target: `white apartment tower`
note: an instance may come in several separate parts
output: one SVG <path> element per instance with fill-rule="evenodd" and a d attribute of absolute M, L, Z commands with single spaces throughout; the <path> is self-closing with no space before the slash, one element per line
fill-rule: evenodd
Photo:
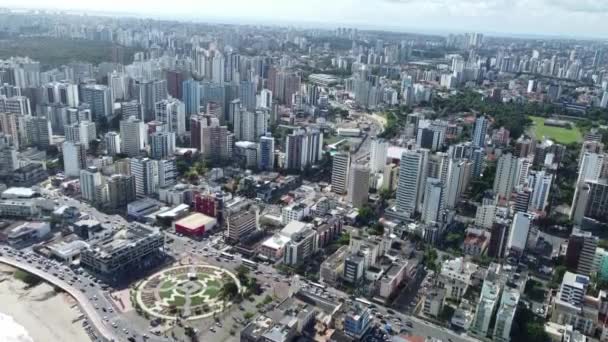
<path fill-rule="evenodd" d="M 332 191 L 338 194 L 344 195 L 347 191 L 348 182 L 350 167 L 350 154 L 347 152 L 338 152 L 333 157 L 332 172 L 331 181 L 332 187 Z"/>
<path fill-rule="evenodd" d="M 134 117 L 129 117 L 129 118 L 120 122 L 121 151 L 130 157 L 138 156 L 145 148 L 146 144 L 146 126 L 144 122 Z"/>
<path fill-rule="evenodd" d="M 407 151 L 402 154 L 399 175 L 399 180 L 396 197 L 397 201 L 396 207 L 397 211 L 405 214 L 411 216 L 418 210 L 419 198 L 423 197 L 420 193 L 424 191 L 424 185 L 422 180 L 426 178 L 425 170 L 426 158 L 426 152 L 419 150 Z"/>
<path fill-rule="evenodd" d="M 504 198 L 509 199 L 511 195 L 515 183 L 518 166 L 518 158 L 511 154 L 512 153 L 507 153 L 499 158 L 497 165 L 496 172 L 493 189 L 494 193 Z"/>
<path fill-rule="evenodd" d="M 381 139 L 374 138 L 371 143 L 370 154 L 370 160 L 369 164 L 370 168 L 370 172 L 373 174 L 375 173 L 382 172 L 386 163 L 388 144 L 385 140 Z"/>

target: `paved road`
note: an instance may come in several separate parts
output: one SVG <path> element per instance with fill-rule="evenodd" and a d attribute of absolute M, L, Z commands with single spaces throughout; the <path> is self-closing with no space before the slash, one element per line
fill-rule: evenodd
<path fill-rule="evenodd" d="M 218 234 L 202 241 L 193 240 L 187 237 L 181 237 L 174 234 L 168 234 L 175 239 L 173 243 L 169 244 L 170 252 L 177 260 L 191 260 L 195 262 L 203 262 L 223 267 L 234 271 L 241 263 L 240 257 L 236 256 L 235 260 L 216 259 L 223 245 L 220 241 L 215 247 L 212 241 L 217 240 Z M 411 334 L 425 337 L 429 336 L 439 338 L 445 341 L 460 342 L 478 342 L 479 340 L 465 334 L 461 335 L 451 330 L 425 321 L 416 317 L 404 314 L 380 305 L 376 305 L 376 310 L 386 318 L 396 327 L 396 317 L 400 318 L 402 322 L 411 322 L 412 327 L 406 327 Z M 287 283 L 290 279 L 281 275 L 272 266 L 260 264 L 258 268 L 259 274 L 252 273 L 258 280 L 260 284 L 268 284 L 263 295 L 270 294 L 283 299 L 289 290 Z M 72 205 L 80 208 L 82 212 L 87 212 L 91 217 L 103 222 L 109 221 L 115 224 L 126 224 L 126 220 L 118 215 L 107 215 L 92 208 L 87 204 L 71 198 L 54 194 L 61 204 Z M 117 322 L 119 326 L 118 331 L 125 327 L 131 332 L 142 332 L 142 325 L 138 326 L 122 315 L 115 312 L 111 314 L 107 314 L 110 322 Z M 348 300 L 348 294 L 330 287 L 325 290 L 337 298 Z M 226 314 L 225 328 L 232 326 L 232 315 L 239 316 L 243 314 L 238 311 Z M 112 305 L 104 296 L 100 288 L 98 294 L 99 300 L 103 302 L 103 307 Z M 222 340 L 218 333 L 213 334 L 203 332 L 204 337 Z M 375 133 L 383 128 L 380 124 L 373 124 L 371 129 Z M 165 341 L 167 340 L 151 335 L 149 341 Z M 97 310 L 93 310 L 93 316 L 99 321 L 99 314 L 94 315 Z M 90 304 L 85 295 L 84 302 Z M 388 310 L 392 310 L 395 314 L 389 314 Z M 87 295 L 91 295 L 88 289 L 87 287 Z M 125 340 L 125 336 L 121 336 L 121 340 Z M 235 337 L 224 336 L 230 339 Z M 374 119 L 369 120 L 375 123 Z M 202 325 L 207 327 L 207 323 Z"/>
<path fill-rule="evenodd" d="M 152 342 L 167 341 L 159 337 L 152 335 L 144 339 L 143 336 L 147 334 L 147 325 L 138 324 L 117 310 L 114 302 L 109 298 L 109 294 L 88 276 L 84 274 L 78 275 L 64 265 L 44 258 L 31 253 L 23 256 L 12 256 L 4 250 L 0 261 L 36 275 L 48 282 L 61 288 L 77 300 L 88 321 L 95 329 L 98 339 L 109 341 L 126 341 L 128 337 L 132 337 L 139 341 L 146 340 Z M 45 265 L 50 265 L 49 270 L 45 270 Z"/>
<path fill-rule="evenodd" d="M 49 283 L 59 287 L 68 293 L 77 301 L 81 309 L 86 315 L 99 334 L 108 341 L 119 341 L 117 335 L 106 326 L 91 302 L 81 292 L 64 281 L 44 271 L 38 269 L 28 264 L 3 256 L 0 259 L 1 262 L 35 275 Z"/>

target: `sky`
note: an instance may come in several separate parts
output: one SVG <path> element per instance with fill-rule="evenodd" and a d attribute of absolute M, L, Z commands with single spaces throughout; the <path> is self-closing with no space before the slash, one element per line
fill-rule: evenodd
<path fill-rule="evenodd" d="M 0 7 L 45 8 L 129 13 L 136 15 L 163 18 L 238 23 L 261 23 L 272 24 L 315 25 L 332 27 L 347 26 L 445 34 L 473 31 L 491 34 L 543 35 L 578 37 L 608 38 L 608 0 L 212 0 L 173 0 L 169 1 L 129 0 L 76 1 L 72 0 L 0 0 Z"/>

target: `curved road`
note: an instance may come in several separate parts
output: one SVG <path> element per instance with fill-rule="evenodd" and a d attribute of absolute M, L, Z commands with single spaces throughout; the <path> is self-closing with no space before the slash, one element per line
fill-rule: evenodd
<path fill-rule="evenodd" d="M 47 282 L 59 287 L 73 297 L 78 303 L 83 312 L 87 316 L 89 321 L 106 341 L 119 341 L 119 339 L 103 322 L 96 310 L 82 293 L 68 284 L 64 281 L 56 277 L 25 263 L 6 258 L 7 257 L 0 257 L 0 262 L 14 267 L 35 275 L 39 277 Z"/>

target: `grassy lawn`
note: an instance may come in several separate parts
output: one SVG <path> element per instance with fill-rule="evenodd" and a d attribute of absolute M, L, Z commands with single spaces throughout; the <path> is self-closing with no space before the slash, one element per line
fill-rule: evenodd
<path fill-rule="evenodd" d="M 221 288 L 222 286 L 222 285 L 219 281 L 215 280 L 209 280 L 206 282 L 206 286 L 209 287 Z"/>
<path fill-rule="evenodd" d="M 169 306 L 170 305 L 174 305 L 178 307 L 180 307 L 184 305 L 185 303 L 185 298 L 180 296 L 176 296 L 172 301 L 168 301 Z"/>
<path fill-rule="evenodd" d="M 206 295 L 210 297 L 214 297 L 217 296 L 220 290 L 219 288 L 215 287 L 207 287 L 205 291 L 204 290 L 204 295 Z"/>
<path fill-rule="evenodd" d="M 173 288 L 176 284 L 177 283 L 171 280 L 167 280 L 162 283 L 160 287 L 161 290 L 165 290 Z"/>
<path fill-rule="evenodd" d="M 169 290 L 167 291 L 161 291 L 160 290 L 159 295 L 162 299 L 166 299 L 170 298 L 173 293 L 173 290 Z"/>
<path fill-rule="evenodd" d="M 192 296 L 191 298 L 190 296 L 191 305 L 194 306 L 200 305 L 204 303 L 205 301 L 202 297 Z"/>
<path fill-rule="evenodd" d="M 574 124 L 571 129 L 556 127 L 548 126 L 544 126 L 545 118 L 541 117 L 531 116 L 530 117 L 534 124 L 532 128 L 536 135 L 536 139 L 540 140 L 544 136 L 557 142 L 558 143 L 567 144 L 575 142 L 578 142 L 582 140 L 582 135 L 578 128 Z"/>

